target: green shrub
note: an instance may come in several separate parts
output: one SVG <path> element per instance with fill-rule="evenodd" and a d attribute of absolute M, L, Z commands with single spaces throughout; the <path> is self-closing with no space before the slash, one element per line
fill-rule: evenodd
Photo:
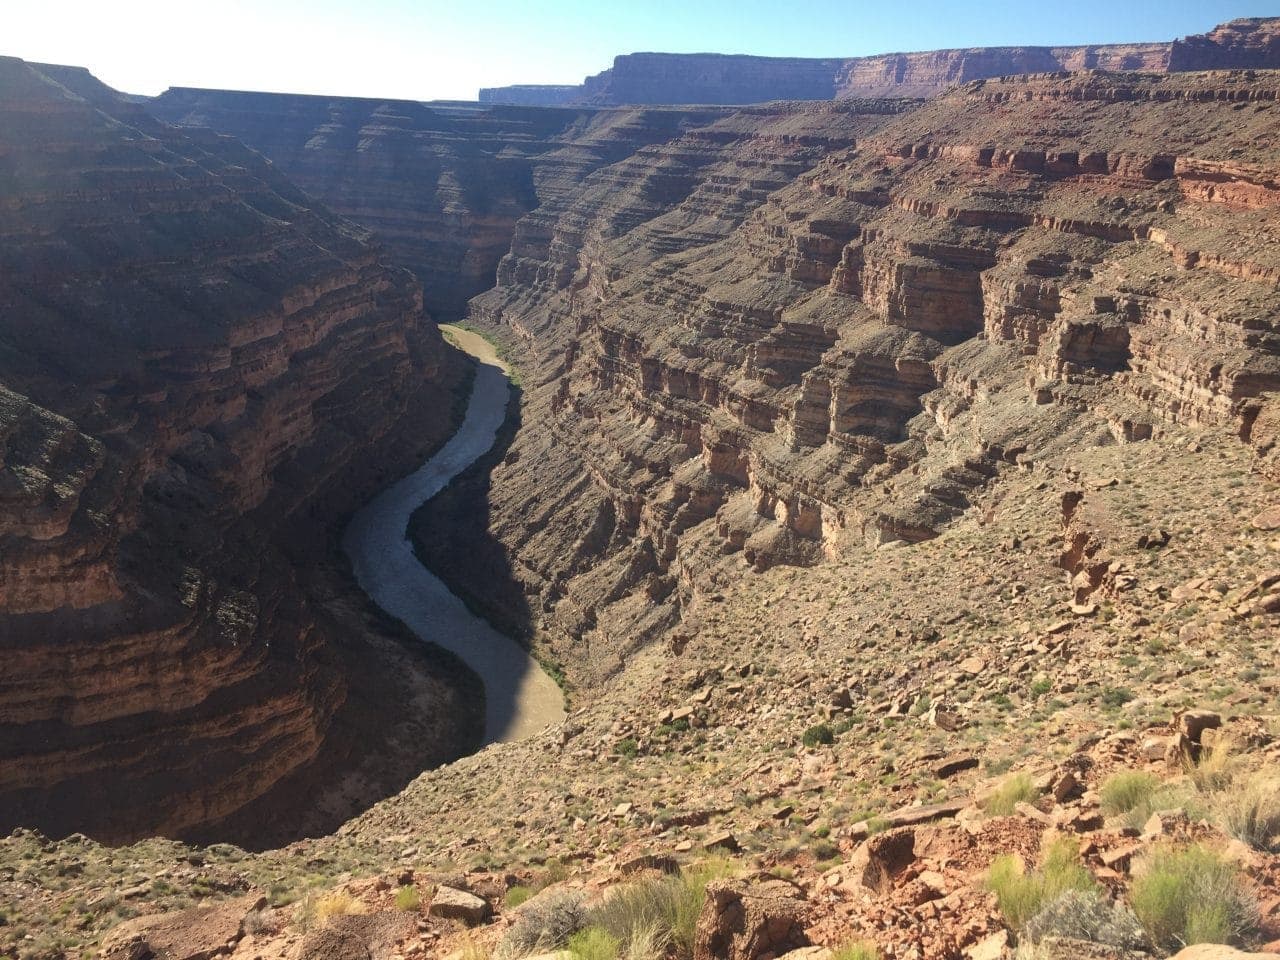
<path fill-rule="evenodd" d="M 1141 863 L 1130 889 L 1130 904 L 1155 946 L 1171 951 L 1194 943 L 1240 943 L 1255 929 L 1259 920 L 1257 904 L 1245 886 L 1234 864 L 1204 846 L 1195 845 L 1187 847 L 1158 847 Z"/>
<path fill-rule="evenodd" d="M 1269 852 L 1280 846 L 1280 782 L 1265 774 L 1258 774 L 1237 789 L 1224 794 L 1214 802 L 1214 817 L 1229 835 L 1260 851 Z"/>
<path fill-rule="evenodd" d="M 638 746 L 637 741 L 633 738 L 624 738 L 617 743 L 616 748 L 617 752 L 622 756 L 629 758 L 634 758 L 638 753 Z"/>
<path fill-rule="evenodd" d="M 1063 837 L 1055 840 L 1042 851 L 1041 864 L 1034 872 L 1027 872 L 1020 858 L 1015 855 L 1005 855 L 997 858 L 989 868 L 986 885 L 996 895 L 1000 910 L 1011 927 L 1018 931 L 1048 904 L 1070 890 L 1096 892 L 1098 888 L 1091 874 L 1080 862 L 1076 844 L 1071 838 Z"/>
<path fill-rule="evenodd" d="M 505 957 L 550 952 L 564 948 L 571 936 L 588 925 L 588 917 L 581 894 L 575 891 L 555 891 L 525 904 L 519 916 L 499 945 L 498 954 Z"/>
<path fill-rule="evenodd" d="M 1142 926 L 1132 912 L 1122 904 L 1109 902 L 1095 890 L 1070 889 L 1048 902 L 1024 925 L 1019 939 L 1034 944 L 1048 937 L 1058 937 L 1091 942 L 1126 950 L 1143 950 L 1147 945 L 1147 939 Z"/>
<path fill-rule="evenodd" d="M 1122 687 L 1108 687 L 1102 692 L 1101 699 L 1103 704 L 1108 707 L 1117 708 L 1132 701 L 1136 698 L 1136 694 L 1130 689 Z"/>
<path fill-rule="evenodd" d="M 994 816 L 1007 816 L 1013 813 L 1018 802 L 1033 802 L 1038 795 L 1030 776 L 1024 772 L 1008 777 L 986 801 L 984 805 L 985 812 Z"/>
<path fill-rule="evenodd" d="M 805 747 L 812 748 L 820 745 L 828 745 L 834 743 L 834 733 L 829 725 L 824 723 L 812 726 L 805 730 L 802 736 L 802 742 Z"/>
<path fill-rule="evenodd" d="M 420 895 L 414 886 L 410 885 L 401 887 L 397 890 L 395 898 L 395 905 L 397 910 L 412 912 L 416 912 L 420 909 L 421 903 Z"/>
<path fill-rule="evenodd" d="M 881 954 L 879 948 L 871 940 L 859 940 L 846 943 L 836 948 L 833 952 L 831 960 L 881 960 Z"/>
<path fill-rule="evenodd" d="M 618 960 L 620 941 L 598 926 L 590 926 L 572 935 L 568 941 L 568 949 L 573 956 L 579 960 Z"/>
<path fill-rule="evenodd" d="M 704 904 L 706 887 L 710 881 L 730 874 L 730 866 L 724 861 L 710 861 L 672 877 L 650 878 L 621 885 L 592 910 L 589 917 L 591 925 L 598 927 L 616 939 L 628 960 L 644 960 L 664 954 L 672 947 L 677 958 L 688 960 L 691 956 L 698 917 Z"/>
<path fill-rule="evenodd" d="M 1102 810 L 1109 815 L 1116 815 L 1130 812 L 1148 800 L 1160 787 L 1161 781 L 1150 773 L 1138 771 L 1121 771 L 1108 778 L 1103 784 L 1100 791 Z"/>
<path fill-rule="evenodd" d="M 510 909 L 514 909 L 520 906 L 531 898 L 534 892 L 530 887 L 522 885 L 515 885 L 508 889 L 505 899 L 506 906 Z"/>

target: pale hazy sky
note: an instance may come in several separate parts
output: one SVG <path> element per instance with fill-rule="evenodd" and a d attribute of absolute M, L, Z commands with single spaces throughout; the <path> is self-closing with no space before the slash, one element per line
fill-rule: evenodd
<path fill-rule="evenodd" d="M 635 0 L 629 3 L 550 0 L 541 3 L 512 0 L 366 0 L 362 3 L 314 0 L 5 0 L 0 25 L 0 53 L 29 60 L 84 65 L 107 83 L 126 92 L 155 94 L 172 85 L 422 99 L 475 99 L 479 87 L 519 83 L 574 83 L 609 66 L 615 54 L 647 50 L 802 56 L 844 56 L 956 46 L 1164 40 L 1205 30 L 1226 19 L 1279 13 L 1276 2 L 1200 0 L 1074 0 L 1070 3 L 1018 0 L 884 2 L 880 0 Z"/>

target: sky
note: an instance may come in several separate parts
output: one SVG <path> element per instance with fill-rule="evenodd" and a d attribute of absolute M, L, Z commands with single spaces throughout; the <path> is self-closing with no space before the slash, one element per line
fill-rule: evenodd
<path fill-rule="evenodd" d="M 479 87 L 524 83 L 575 83 L 608 67 L 615 55 L 640 51 L 744 53 L 775 56 L 844 57 L 898 51 L 989 45 L 1046 45 L 1164 40 L 1206 31 L 1226 19 L 1280 14 L 1280 4 L 1242 0 L 1073 0 L 1069 2 L 986 0 L 980 2 L 825 0 L 531 0 L 199 0 L 6 0 L 0 35 L 0 53 L 29 60 L 86 66 L 105 83 L 126 92 L 153 95 L 172 85 L 411 99 L 475 99 Z"/>

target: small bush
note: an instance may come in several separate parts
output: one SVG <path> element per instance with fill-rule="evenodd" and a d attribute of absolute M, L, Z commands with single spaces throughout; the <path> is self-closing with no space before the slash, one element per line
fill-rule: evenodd
<path fill-rule="evenodd" d="M 1012 815 L 1018 802 L 1033 802 L 1038 796 L 1029 774 L 1020 773 L 1007 778 L 987 800 L 984 806 L 985 812 L 996 817 Z"/>
<path fill-rule="evenodd" d="M 1063 836 L 1051 842 L 1042 852 L 1041 864 L 1036 871 L 1028 873 L 1020 858 L 1015 855 L 1005 855 L 997 858 L 989 868 L 986 885 L 996 896 L 1001 911 L 1012 929 L 1019 930 L 1048 904 L 1070 890 L 1096 893 L 1098 888 L 1091 874 L 1080 862 L 1075 841 Z"/>
<path fill-rule="evenodd" d="M 572 935 L 568 941 L 568 950 L 579 960 L 618 960 L 620 944 L 619 940 L 600 927 L 590 926 Z"/>
<path fill-rule="evenodd" d="M 248 912 L 241 923 L 246 934 L 260 934 L 269 935 L 278 932 L 278 928 L 273 911 L 269 909 L 262 909 Z M 4 919 L 0 914 L 0 920 Z M 1 921 L 0 926 L 4 925 Z"/>
<path fill-rule="evenodd" d="M 517 885 L 508 889 L 505 899 L 506 906 L 510 909 L 514 909 L 520 906 L 532 897 L 534 892 L 529 886 Z"/>
<path fill-rule="evenodd" d="M 581 894 L 575 891 L 557 891 L 526 904 L 518 918 L 504 937 L 498 949 L 498 955 L 506 957 L 551 952 L 565 947 L 570 937 L 588 925 L 588 918 Z"/>
<path fill-rule="evenodd" d="M 1100 792 L 1102 809 L 1108 815 L 1115 815 L 1127 813 L 1138 807 L 1151 797 L 1160 787 L 1161 781 L 1150 773 L 1138 771 L 1121 771 L 1109 777 L 1102 786 Z"/>
<path fill-rule="evenodd" d="M 802 736 L 802 742 L 805 747 L 811 748 L 821 745 L 828 745 L 834 743 L 834 733 L 830 726 L 824 723 L 812 726 L 805 730 Z"/>
<path fill-rule="evenodd" d="M 831 960 L 881 960 L 881 953 L 875 943 L 869 940 L 859 940 L 844 944 L 836 948 L 833 952 Z"/>
<path fill-rule="evenodd" d="M 1204 793 L 1224 791 L 1232 785 L 1239 771 L 1240 761 L 1233 744 L 1224 740 L 1212 746 L 1203 748 L 1198 761 L 1188 767 L 1188 772 L 1197 789 Z"/>
<path fill-rule="evenodd" d="M 421 899 L 416 887 L 410 885 L 399 888 L 396 893 L 395 900 L 395 905 L 397 910 L 411 912 L 415 912 L 419 911 L 421 904 Z"/>
<path fill-rule="evenodd" d="M 1135 915 L 1125 906 L 1107 901 L 1098 891 L 1072 889 L 1064 892 L 1047 903 L 1023 927 L 1021 939 L 1034 944 L 1047 937 L 1058 937 L 1087 941 L 1127 950 L 1141 950 L 1148 944 L 1145 932 Z"/>
<path fill-rule="evenodd" d="M 710 881 L 730 874 L 730 865 L 722 861 L 711 861 L 686 871 L 679 876 L 645 879 L 622 885 L 592 910 L 589 918 L 591 925 L 598 927 L 617 940 L 624 955 L 630 960 L 647 960 L 666 953 L 671 946 L 677 958 L 685 960 L 691 957 L 697 921 L 704 903 L 706 887 Z"/>
<path fill-rule="evenodd" d="M 368 912 L 366 905 L 345 891 L 337 890 L 323 896 L 315 902 L 314 915 L 316 920 L 323 922 L 331 917 L 344 915 L 363 914 Z"/>
<path fill-rule="evenodd" d="M 1101 699 L 1103 704 L 1108 707 L 1117 708 L 1132 701 L 1136 698 L 1136 694 L 1130 689 L 1123 687 L 1108 687 L 1102 692 Z"/>
<path fill-rule="evenodd" d="M 617 752 L 622 756 L 628 758 L 633 758 L 637 756 L 638 752 L 638 742 L 633 738 L 624 738 L 617 743 L 616 748 Z"/>
<path fill-rule="evenodd" d="M 1229 835 L 1260 851 L 1269 852 L 1280 846 L 1280 782 L 1263 773 L 1253 777 L 1240 788 L 1223 795 L 1215 804 L 1215 818 Z"/>
<path fill-rule="evenodd" d="M 1242 880 L 1235 865 L 1204 846 L 1194 845 L 1184 848 L 1158 847 L 1141 863 L 1130 889 L 1131 906 L 1154 944 L 1170 951 L 1196 943 L 1240 943 L 1255 929 L 1259 919 L 1257 905 Z"/>

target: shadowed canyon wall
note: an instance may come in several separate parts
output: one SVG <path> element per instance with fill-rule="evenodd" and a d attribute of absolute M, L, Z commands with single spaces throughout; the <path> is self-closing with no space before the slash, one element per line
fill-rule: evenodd
<path fill-rule="evenodd" d="M 1206 34 L 1169 42 L 1051 47 L 1024 46 L 954 49 L 838 59 L 782 58 L 709 54 L 638 53 L 616 57 L 612 67 L 574 87 L 528 85 L 481 89 L 479 100 L 491 103 L 593 104 L 597 105 L 679 103 L 740 104 L 778 100 L 818 100 L 835 98 L 892 96 L 931 97 L 959 83 L 1019 74 L 1087 70 L 1171 72 L 1215 69 L 1280 68 L 1280 18 L 1234 20 Z"/>
<path fill-rule="evenodd" d="M 649 639 L 664 637 L 677 648 L 721 583 L 751 567 L 820 561 L 850 539 L 897 545 L 933 537 L 1008 473 L 1084 445 L 1161 442 L 1168 423 L 1220 432 L 1254 445 L 1259 472 L 1280 477 L 1275 444 L 1280 432 L 1280 263 L 1277 256 L 1279 73 L 1233 72 L 1167 75 L 1058 74 L 971 83 L 923 105 L 857 100 L 749 109 L 594 173 L 576 195 L 545 205 L 522 220 L 493 290 L 472 301 L 472 319 L 514 337 L 526 388 L 523 428 L 487 483 L 484 529 L 472 529 L 466 509 L 430 504 L 418 518 L 423 547 L 494 610 L 524 592 L 552 649 L 576 682 L 592 684 Z M 511 561 L 509 583 L 487 576 L 492 559 L 459 548 L 486 539 Z M 1080 600 L 1106 579 L 1106 565 L 1076 560 Z"/>
<path fill-rule="evenodd" d="M 423 284 L 426 308 L 437 320 L 457 319 L 469 298 L 493 285 L 497 263 L 508 250 L 516 221 L 549 197 L 603 164 L 616 162 L 643 145 L 671 138 L 686 124 L 706 122 L 710 111 L 481 108 L 474 106 L 174 88 L 153 101 L 149 108 L 163 120 L 186 127 L 210 128 L 234 136 L 264 154 L 289 178 L 338 212 L 374 230 L 395 262 L 415 272 Z"/>
<path fill-rule="evenodd" d="M 0 833 L 17 824 L 123 840 L 145 835 L 196 835 L 215 826 L 248 843 L 327 828 L 423 769 L 469 748 L 478 732 L 471 688 L 451 665 L 403 643 L 325 563 L 331 521 L 451 431 L 454 393 L 467 372 L 423 313 L 420 286 L 406 271 L 386 266 L 362 229 L 319 206 L 255 154 L 227 136 L 184 136 L 79 71 L 1 59 L 0 75 L 0 583 Z M 309 801 L 282 816 L 281 791 Z"/>

